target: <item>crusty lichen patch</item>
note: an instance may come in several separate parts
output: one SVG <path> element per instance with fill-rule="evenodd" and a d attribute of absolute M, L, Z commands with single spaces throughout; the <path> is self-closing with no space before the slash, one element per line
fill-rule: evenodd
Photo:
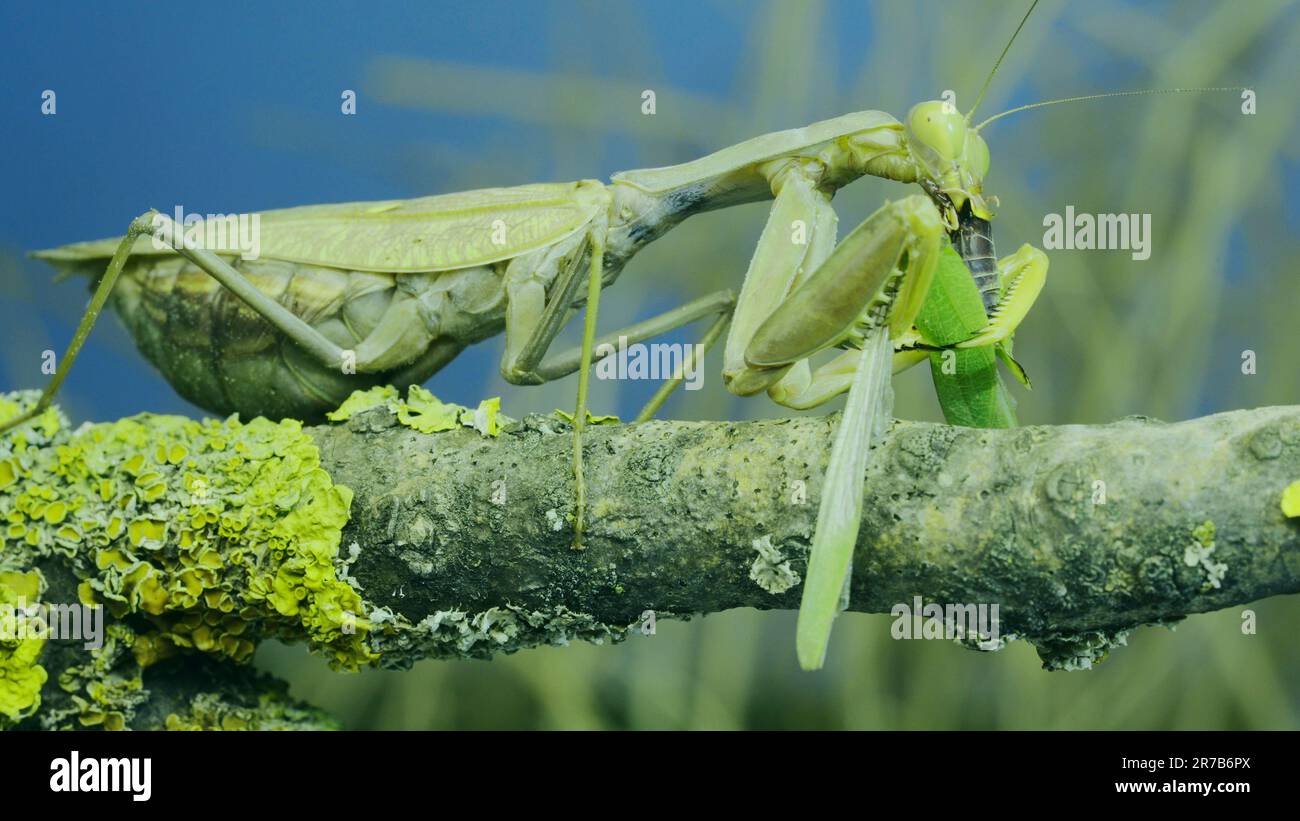
<path fill-rule="evenodd" d="M 38 663 L 46 641 L 39 635 L 42 631 L 17 630 L 20 610 L 37 604 L 42 588 L 42 579 L 37 571 L 24 572 L 6 569 L 0 561 L 0 623 L 12 614 L 14 624 L 0 624 L 0 725 L 0 730 L 11 726 L 33 714 L 41 704 L 41 690 L 47 679 L 46 670 Z"/>
<path fill-rule="evenodd" d="M 82 664 L 68 667 L 58 676 L 59 687 L 71 696 L 68 707 L 43 711 L 40 718 L 43 729 L 73 729 L 96 728 L 113 731 L 126 729 L 140 706 L 149 699 L 149 692 L 144 686 L 141 666 L 132 652 L 138 635 L 124 623 L 107 625 L 102 646 L 89 651 L 89 659 Z"/>
<path fill-rule="evenodd" d="M 1102 662 L 1113 648 L 1126 645 L 1130 630 L 1090 631 L 1073 635 L 1060 635 L 1030 639 L 1040 658 L 1044 669 L 1051 671 L 1068 671 L 1089 670 L 1096 664 Z"/>
<path fill-rule="evenodd" d="M 588 614 L 574 612 L 559 604 L 546 611 L 507 605 L 475 612 L 456 610 L 437 611 L 413 625 L 406 617 L 387 608 L 376 609 L 369 616 L 374 628 L 371 639 L 386 667 L 406 668 L 416 660 L 427 658 L 489 658 L 497 654 L 543 645 L 566 645 L 576 639 L 596 644 L 617 643 L 626 638 L 640 623 L 624 625 L 606 623 Z"/>
<path fill-rule="evenodd" d="M 1283 512 L 1287 517 L 1292 518 L 1300 517 L 1300 479 L 1290 484 L 1283 492 L 1281 499 L 1281 508 Z"/>
<path fill-rule="evenodd" d="M 327 414 L 329 421 L 340 422 L 376 407 L 384 407 L 394 414 L 400 423 L 423 433 L 432 433 L 452 430 L 462 426 L 475 429 L 483 436 L 496 437 L 504 425 L 514 421 L 500 413 L 500 397 L 483 400 L 475 409 L 451 403 L 444 403 L 427 390 L 415 384 L 409 387 L 406 400 L 400 398 L 396 389 L 391 386 L 382 386 L 353 392 L 338 409 Z"/>
<path fill-rule="evenodd" d="M 771 534 L 767 534 L 752 541 L 752 547 L 758 554 L 750 568 L 749 577 L 764 590 L 774 595 L 783 593 L 800 582 L 799 574 L 792 570 L 786 558 L 779 547 L 773 545 Z"/>
<path fill-rule="evenodd" d="M 1190 567 L 1199 567 L 1206 573 L 1205 590 L 1221 588 L 1223 577 L 1228 569 L 1226 563 L 1212 561 L 1215 548 L 1216 527 L 1212 521 L 1207 521 L 1193 529 L 1192 534 L 1193 541 L 1186 547 L 1183 558 L 1185 564 Z"/>
<path fill-rule="evenodd" d="M 150 625 L 133 640 L 133 652 L 147 665 L 183 647 L 246 662 L 261 637 L 306 640 L 340 668 L 354 669 L 375 659 L 364 638 L 368 629 L 360 596 L 336 575 L 335 558 L 353 494 L 322 470 L 316 445 L 296 421 L 195 420 L 147 414 L 70 431 L 64 419 L 53 409 L 0 438 L 0 556 L 13 555 L 29 565 L 35 557 L 60 554 L 70 559 L 84 580 L 79 591 L 84 604 L 103 604 L 114 617 L 139 616 Z M 20 412 L 33 398 L 32 394 L 0 396 L 0 420 Z"/>
<path fill-rule="evenodd" d="M 190 702 L 187 710 L 179 713 L 173 712 L 166 716 L 163 729 L 171 731 L 269 731 L 292 730 L 338 730 L 339 724 L 322 711 L 295 703 L 281 692 L 269 691 L 258 695 L 256 704 L 241 704 L 225 693 L 207 692 L 197 694 Z"/>

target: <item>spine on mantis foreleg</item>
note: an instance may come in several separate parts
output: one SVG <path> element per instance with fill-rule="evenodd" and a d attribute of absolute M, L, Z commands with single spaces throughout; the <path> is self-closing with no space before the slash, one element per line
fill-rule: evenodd
<path fill-rule="evenodd" d="M 1017 426 L 1014 403 L 998 371 L 995 347 L 991 346 L 935 351 L 930 354 L 932 376 L 945 419 L 949 424 L 970 427 L 1003 428 Z M 988 322 L 981 293 L 964 262 L 952 246 L 944 246 L 930 290 L 914 324 L 935 345 L 954 345 L 972 337 L 986 326 Z"/>
<path fill-rule="evenodd" d="M 862 480 L 871 444 L 882 432 L 892 412 L 892 391 L 890 385 L 892 350 L 887 324 L 883 323 L 866 333 L 857 370 L 837 428 L 825 477 L 798 617 L 796 643 L 799 662 L 804 670 L 819 669 L 823 664 L 834 618 L 843 607 L 859 528 L 863 501 Z"/>

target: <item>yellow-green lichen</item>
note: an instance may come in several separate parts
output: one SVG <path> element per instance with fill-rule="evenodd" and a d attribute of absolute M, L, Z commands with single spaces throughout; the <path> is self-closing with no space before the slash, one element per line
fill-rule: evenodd
<path fill-rule="evenodd" d="M 1281 508 L 1285 516 L 1292 518 L 1300 517 L 1300 480 L 1290 484 L 1283 492 L 1281 499 Z M 3 482 L 3 475 L 0 473 L 0 482 Z"/>
<path fill-rule="evenodd" d="M 39 573 L 35 571 L 0 570 L 0 729 L 4 729 L 32 715 L 41 705 L 41 690 L 47 679 L 47 673 L 39 662 L 45 643 L 44 637 L 33 637 L 30 629 L 19 630 L 19 610 L 36 604 L 41 593 L 42 581 Z"/>
<path fill-rule="evenodd" d="M 450 430 L 460 426 L 472 427 L 484 436 L 497 436 L 503 421 L 509 421 L 500 415 L 500 399 L 496 398 L 484 400 L 474 409 L 450 403 L 443 403 L 431 393 L 420 386 L 413 385 L 409 388 L 407 399 L 397 408 L 397 417 L 402 424 L 424 433 L 430 433 Z"/>
<path fill-rule="evenodd" d="M 328 420 L 337 422 L 344 421 L 366 410 L 380 406 L 386 406 L 395 412 L 401 403 L 397 389 L 389 385 L 384 385 L 365 390 L 355 390 L 336 410 L 326 413 Z"/>
<path fill-rule="evenodd" d="M 225 693 L 208 692 L 199 694 L 191 700 L 187 712 L 167 714 L 163 727 L 170 731 L 267 731 L 290 730 L 339 730 L 338 723 L 319 710 L 297 705 L 282 694 L 275 692 L 261 693 L 255 706 L 233 703 Z"/>
<path fill-rule="evenodd" d="M 599 425 L 614 425 L 622 423 L 617 415 L 594 415 L 589 409 L 586 413 L 586 426 Z M 568 423 L 572 424 L 575 418 L 574 414 L 558 409 L 556 409 L 553 413 Z"/>
<path fill-rule="evenodd" d="M 337 410 L 326 414 L 331 421 L 344 421 L 362 412 L 378 407 L 385 407 L 397 416 L 399 423 L 423 433 L 433 433 L 451 430 L 461 427 L 472 427 L 484 436 L 496 437 L 503 426 L 513 420 L 500 413 L 500 399 L 496 397 L 481 401 L 475 409 L 452 403 L 444 403 L 427 390 L 417 385 L 409 387 L 406 400 L 400 400 L 396 389 L 390 386 L 377 387 L 364 391 L 354 391 Z"/>
<path fill-rule="evenodd" d="M 345 670 L 372 661 L 361 599 L 352 586 L 336 577 L 335 558 L 353 494 L 347 487 L 335 485 L 321 467 L 317 447 L 296 421 L 197 420 L 147 414 L 69 431 L 57 416 L 51 425 L 48 416 L 0 436 L 0 458 L 16 478 L 0 490 L 0 553 L 18 547 L 28 556 L 60 553 L 73 559 L 85 579 L 79 591 L 85 604 L 102 603 L 118 619 L 132 613 L 147 618 L 153 630 L 140 632 L 138 655 L 145 663 L 163 657 L 179 646 L 246 661 L 261 637 L 305 639 Z M 31 397 L 6 397 L 14 408 Z"/>
<path fill-rule="evenodd" d="M 127 624 L 117 623 L 107 626 L 102 647 L 90 649 L 90 658 L 85 663 L 68 667 L 59 676 L 58 682 L 61 689 L 69 694 L 70 706 L 44 711 L 40 717 L 44 729 L 80 729 L 90 727 L 113 731 L 127 729 L 137 709 L 149 699 L 149 691 L 144 688 L 140 666 L 132 652 L 138 636 Z"/>
<path fill-rule="evenodd" d="M 1215 550 L 1216 527 L 1212 521 L 1207 521 L 1192 530 L 1193 542 L 1186 547 L 1183 559 L 1185 564 L 1190 567 L 1200 567 L 1207 575 L 1204 590 L 1221 588 L 1223 578 L 1228 568 L 1225 563 L 1212 561 L 1212 555 Z"/>

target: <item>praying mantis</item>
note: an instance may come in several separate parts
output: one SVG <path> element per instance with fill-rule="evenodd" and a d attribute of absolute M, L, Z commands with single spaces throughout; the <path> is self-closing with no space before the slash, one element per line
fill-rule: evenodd
<path fill-rule="evenodd" d="M 468 346 L 505 330 L 501 375 L 512 384 L 538 384 L 579 372 L 573 428 L 574 547 L 581 547 L 587 521 L 582 445 L 593 352 L 620 339 L 639 342 L 702 319 L 713 319 L 701 340 L 706 349 L 725 333 L 723 384 L 736 395 L 766 394 L 784 407 L 811 409 L 848 392 L 823 485 L 801 605 L 797 644 L 802 667 L 820 667 L 851 567 L 870 443 L 890 417 L 890 374 L 930 358 L 941 403 L 950 421 L 989 427 L 1016 423 L 996 372 L 997 358 L 1028 383 L 1012 356 L 1012 335 L 1046 281 L 1047 256 L 1028 245 L 1000 261 L 993 257 L 990 204 L 981 194 L 990 154 L 977 126 L 943 100 L 915 105 L 902 121 L 881 111 L 862 111 L 751 139 L 681 165 L 617 173 L 606 183 L 594 180 L 488 189 L 403 200 L 308 206 L 260 213 L 260 256 L 245 259 L 234 244 L 188 244 L 171 221 L 151 210 L 132 221 L 124 237 L 69 245 L 35 254 L 61 268 L 98 277 L 90 304 L 39 403 L 0 431 L 27 421 L 49 406 L 109 297 L 143 352 L 185 398 L 213 412 L 318 419 L 354 391 L 378 384 L 420 384 Z M 693 214 L 768 199 L 774 202 L 737 297 L 724 289 L 617 331 L 596 335 L 600 295 L 638 251 Z M 832 196 L 864 174 L 919 186 L 920 192 L 883 205 L 837 245 Z M 573 312 L 586 306 L 581 346 L 552 354 L 550 346 Z M 648 420 L 682 379 L 667 381 L 637 417 Z M 814 370 L 810 357 L 834 346 L 846 350 Z M 936 356 L 955 357 L 955 371 L 941 376 Z"/>

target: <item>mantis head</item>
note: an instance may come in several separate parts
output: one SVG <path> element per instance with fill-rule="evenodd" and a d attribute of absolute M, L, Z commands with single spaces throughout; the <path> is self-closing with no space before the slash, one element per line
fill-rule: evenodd
<path fill-rule="evenodd" d="M 968 204 L 973 215 L 987 221 L 993 215 L 982 193 L 982 182 L 989 169 L 990 157 L 987 145 L 979 134 L 980 126 L 971 126 L 971 118 L 983 99 L 992 79 L 1015 40 L 1039 2 L 1034 0 L 1010 38 L 985 80 L 970 112 L 963 116 L 950 100 L 933 100 L 916 104 L 908 114 L 903 127 L 911 155 L 917 166 L 918 180 L 938 206 L 949 229 L 954 231 L 958 224 L 958 213 Z"/>
<path fill-rule="evenodd" d="M 973 214 L 985 220 L 993 215 L 981 194 L 983 180 L 989 169 L 990 158 L 988 147 L 976 129 L 969 126 L 967 120 L 949 101 L 927 101 L 915 105 L 908 114 L 904 125 L 908 146 L 926 187 L 945 194 L 957 211 L 969 202 Z M 949 222 L 955 224 L 955 215 L 944 214 Z"/>

